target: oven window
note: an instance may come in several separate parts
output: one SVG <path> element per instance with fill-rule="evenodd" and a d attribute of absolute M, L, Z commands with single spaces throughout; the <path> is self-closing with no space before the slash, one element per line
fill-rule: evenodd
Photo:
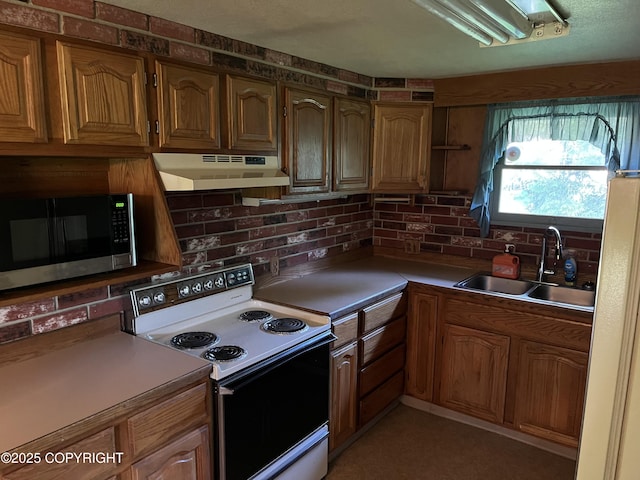
<path fill-rule="evenodd" d="M 224 410 L 224 436 L 225 448 L 226 480 L 246 479 L 263 468 L 328 421 L 329 395 L 329 344 L 313 348 L 292 359 L 286 360 L 265 373 L 256 372 L 254 378 L 224 385 L 233 390 L 234 394 L 221 396 Z"/>

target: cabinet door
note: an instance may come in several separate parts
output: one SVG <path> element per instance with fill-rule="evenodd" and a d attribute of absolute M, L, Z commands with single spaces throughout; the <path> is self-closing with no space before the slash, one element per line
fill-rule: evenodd
<path fill-rule="evenodd" d="M 204 426 L 197 430 L 190 432 L 136 463 L 131 468 L 131 480 L 149 480 L 153 479 L 174 480 L 209 480 L 211 476 L 209 437 L 208 427 Z"/>
<path fill-rule="evenodd" d="M 322 94 L 292 89 L 287 89 L 285 93 L 286 102 L 285 139 L 286 166 L 291 179 L 290 193 L 316 192 L 328 192 L 330 184 L 331 146 L 331 97 Z"/>
<path fill-rule="evenodd" d="M 104 478 L 118 469 L 118 463 L 114 461 L 94 462 L 74 461 L 66 462 L 58 462 L 46 461 L 47 457 L 53 455 L 52 459 L 59 458 L 50 453 L 40 452 L 40 461 L 32 463 L 14 472 L 0 475 L 3 480 L 55 480 L 66 479 L 89 480 L 97 478 Z M 85 438 L 59 450 L 60 455 L 71 453 L 81 455 L 85 453 L 102 453 L 113 454 L 119 450 L 116 446 L 116 434 L 113 427 L 109 427 L 89 437 Z M 114 456 L 110 458 L 122 461 L 123 456 Z"/>
<path fill-rule="evenodd" d="M 369 186 L 370 158 L 370 150 L 369 146 L 370 140 L 371 109 L 369 103 L 341 98 L 336 98 L 334 112 L 334 125 L 333 190 L 338 191 L 359 191 L 368 190 Z"/>
<path fill-rule="evenodd" d="M 228 118 L 229 124 L 228 128 L 230 137 L 229 143 L 231 149 L 254 150 L 277 150 L 276 121 L 276 86 L 268 82 L 228 75 L 227 82 Z"/>
<path fill-rule="evenodd" d="M 429 182 L 429 164 L 432 105 L 385 105 L 379 104 L 374 106 L 373 172 L 372 177 L 372 188 L 374 192 L 422 193 L 428 190 Z"/>
<path fill-rule="evenodd" d="M 522 341 L 520 351 L 514 423 L 516 428 L 527 433 L 552 440 L 573 447 L 577 446 L 581 427 L 588 359 L 588 354 L 568 349 L 540 344 L 528 341 Z"/>
<path fill-rule="evenodd" d="M 440 404 L 448 408 L 496 423 L 503 422 L 510 337 L 458 326 L 445 324 L 443 335 L 442 366 L 440 382 Z"/>
<path fill-rule="evenodd" d="M 148 126 L 146 106 L 144 61 L 140 57 L 59 42 L 57 46 L 64 134 L 64 142 L 70 144 L 91 144 L 137 146 L 148 146 Z"/>
<path fill-rule="evenodd" d="M 215 73 L 156 61 L 156 80 L 159 126 L 159 145 L 163 147 L 216 149 L 221 147 L 220 131 L 219 76 Z"/>
<path fill-rule="evenodd" d="M 357 363 L 357 344 L 354 342 L 331 353 L 331 396 L 329 449 L 333 450 L 341 445 L 356 432 L 357 425 L 357 374 L 358 370 Z"/>
<path fill-rule="evenodd" d="M 405 390 L 407 394 L 426 401 L 433 401 L 433 392 L 435 357 L 437 309 L 438 296 L 414 291 L 410 296 L 410 301 L 407 329 L 407 349 Z"/>
<path fill-rule="evenodd" d="M 38 39 L 16 34 L 0 33 L 0 103 L 0 142 L 26 142 L 30 143 L 47 142 L 43 85 L 43 75 L 40 51 L 40 44 Z"/>

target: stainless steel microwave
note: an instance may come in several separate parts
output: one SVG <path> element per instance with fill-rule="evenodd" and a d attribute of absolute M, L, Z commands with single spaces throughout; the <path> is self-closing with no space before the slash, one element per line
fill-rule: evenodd
<path fill-rule="evenodd" d="M 127 194 L 37 199 L 1 199 L 4 204 L 0 211 L 0 290 L 4 290 L 116 270 L 137 265 L 133 213 L 133 194 Z"/>

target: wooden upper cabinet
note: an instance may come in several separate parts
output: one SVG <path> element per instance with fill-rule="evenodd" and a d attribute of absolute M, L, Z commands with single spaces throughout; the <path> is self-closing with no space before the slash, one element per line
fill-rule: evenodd
<path fill-rule="evenodd" d="M 246 150 L 277 151 L 277 136 L 276 87 L 274 83 L 229 75 L 226 77 L 229 144 L 230 149 Z"/>
<path fill-rule="evenodd" d="M 367 102 L 341 98 L 336 98 L 334 109 L 334 125 L 333 190 L 338 191 L 365 191 L 369 188 L 370 154 L 371 107 Z"/>
<path fill-rule="evenodd" d="M 155 68 L 159 125 L 159 143 L 161 147 L 216 149 L 220 148 L 220 94 L 219 75 L 208 71 L 156 61 Z"/>
<path fill-rule="evenodd" d="M 293 193 L 318 192 L 328 192 L 330 188 L 331 154 L 331 97 L 320 93 L 287 88 L 285 94 L 286 115 L 285 120 L 285 163 L 291 182 L 289 191 Z"/>
<path fill-rule="evenodd" d="M 60 80 L 62 116 L 64 132 L 64 142 L 68 144 L 84 144 L 138 146 L 148 146 L 148 126 L 146 106 L 144 61 L 141 57 L 83 46 L 57 42 L 58 65 Z"/>
<path fill-rule="evenodd" d="M 429 168 L 432 104 L 375 104 L 374 109 L 373 168 L 372 183 L 373 192 L 418 193 L 427 192 L 429 187 Z"/>
<path fill-rule="evenodd" d="M 16 34 L 0 33 L 0 103 L 0 142 L 19 142 L 38 143 L 47 141 L 44 92 L 43 85 L 43 74 L 39 39 L 29 37 Z"/>

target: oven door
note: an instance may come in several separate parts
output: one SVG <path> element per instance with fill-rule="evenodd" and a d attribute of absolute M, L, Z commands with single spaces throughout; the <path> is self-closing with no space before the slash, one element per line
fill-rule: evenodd
<path fill-rule="evenodd" d="M 214 440 L 218 478 L 222 480 L 245 480 L 252 477 L 269 465 L 271 472 L 279 472 L 288 468 L 297 459 L 282 460 L 282 455 L 328 423 L 330 359 L 329 345 L 335 338 L 329 330 L 319 337 L 315 337 L 277 356 L 221 381 L 216 385 L 214 399 L 217 411 L 215 431 L 218 435 Z M 304 453 L 299 451 L 297 457 Z"/>

